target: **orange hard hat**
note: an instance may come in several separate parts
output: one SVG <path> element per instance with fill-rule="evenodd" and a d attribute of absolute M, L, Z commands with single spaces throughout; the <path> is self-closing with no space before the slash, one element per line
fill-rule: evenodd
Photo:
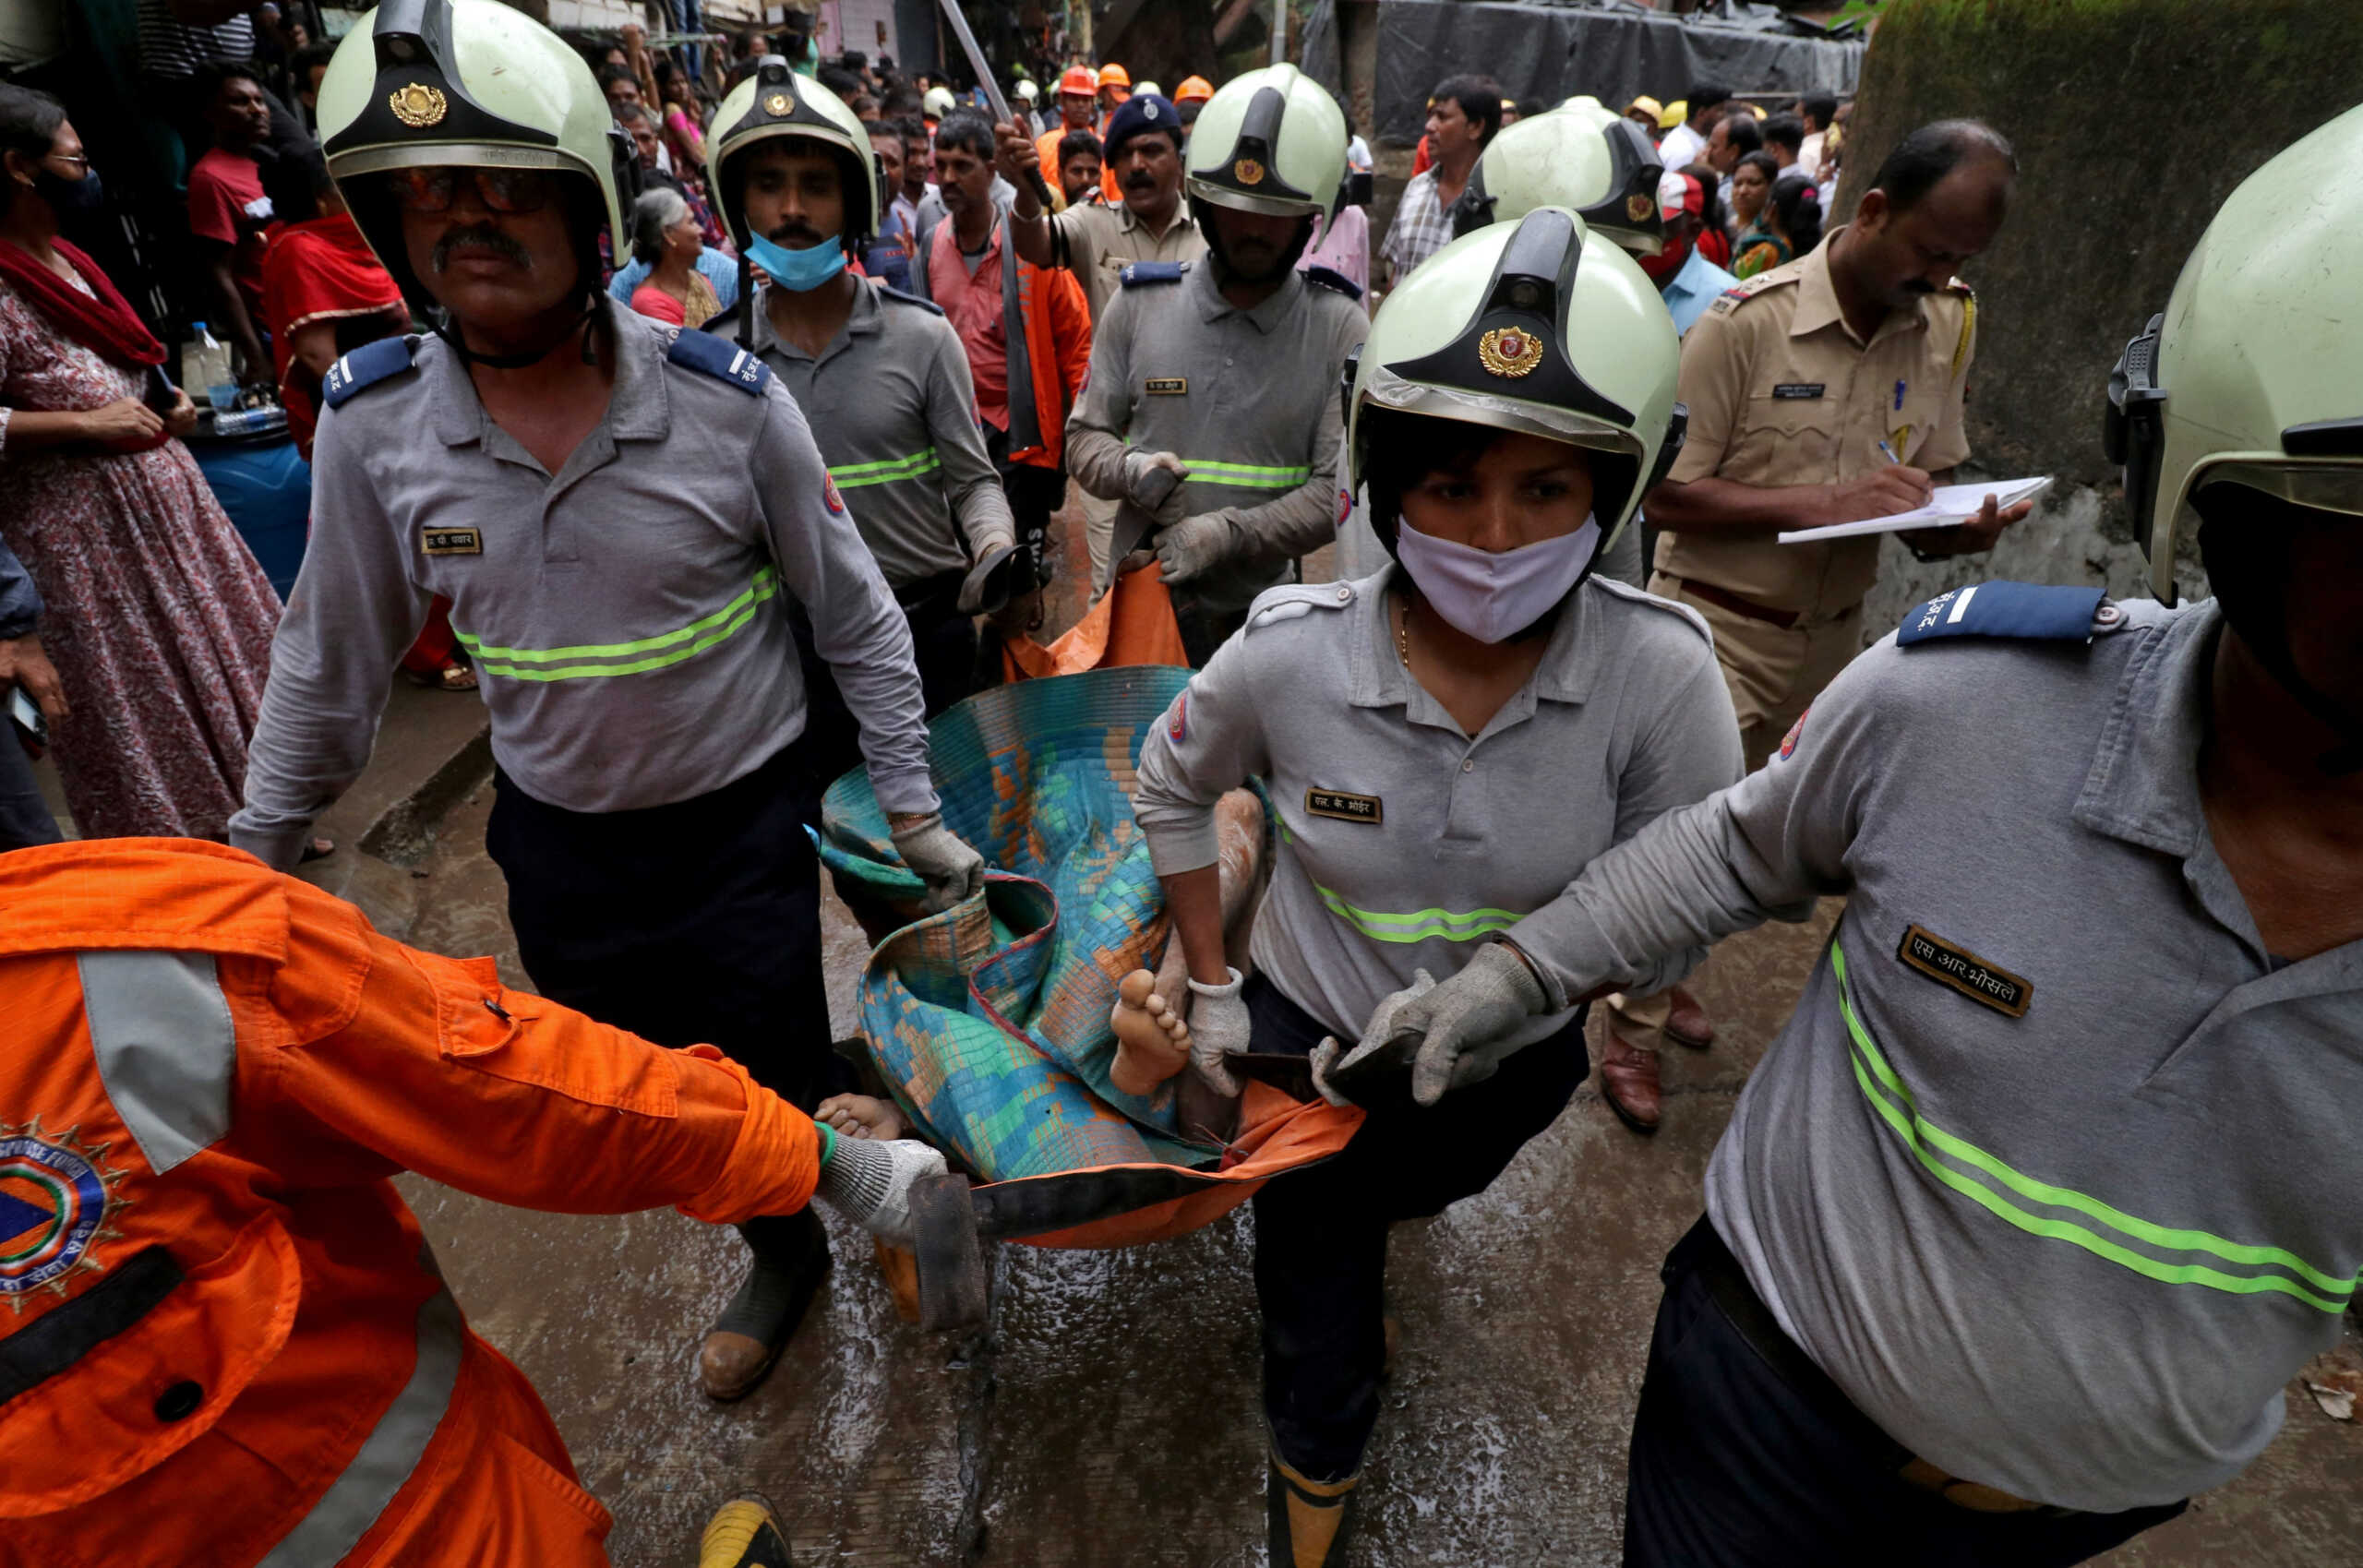
<path fill-rule="evenodd" d="M 1074 93 L 1085 95 L 1095 95 L 1098 90 L 1098 79 L 1088 66 L 1076 65 L 1067 67 L 1061 76 L 1058 85 L 1058 91 L 1062 94 Z"/>
<path fill-rule="evenodd" d="M 1195 102 L 1205 102 L 1213 96 L 1214 90 L 1210 82 L 1203 77 L 1193 75 L 1187 78 L 1180 83 L 1173 95 L 1173 101 L 1177 105 Z"/>
<path fill-rule="evenodd" d="M 1097 84 L 1099 88 L 1115 87 L 1131 88 L 1132 82 L 1128 71 L 1121 64 L 1110 63 L 1102 66 L 1098 76 Z"/>

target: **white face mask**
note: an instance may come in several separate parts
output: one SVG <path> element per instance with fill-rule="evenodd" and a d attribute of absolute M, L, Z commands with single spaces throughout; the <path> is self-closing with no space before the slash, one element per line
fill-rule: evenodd
<path fill-rule="evenodd" d="M 1590 517 L 1574 533 L 1496 554 L 1419 533 L 1406 521 L 1397 521 L 1397 557 L 1431 606 L 1449 624 L 1465 634 L 1489 644 L 1497 644 L 1538 621 L 1568 593 L 1593 557 L 1601 537 L 1596 518 Z"/>

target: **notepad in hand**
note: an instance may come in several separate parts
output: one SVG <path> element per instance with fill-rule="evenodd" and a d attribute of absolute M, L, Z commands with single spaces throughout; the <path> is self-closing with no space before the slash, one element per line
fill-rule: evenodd
<path fill-rule="evenodd" d="M 2051 485 L 2050 476 L 2007 481 L 1935 486 L 1931 502 L 1921 508 L 1897 514 L 1778 533 L 1779 542 L 1784 544 L 1822 541 L 1853 536 L 1960 525 L 1979 517 L 1986 496 L 1994 496 L 2000 509 L 2036 497 Z"/>

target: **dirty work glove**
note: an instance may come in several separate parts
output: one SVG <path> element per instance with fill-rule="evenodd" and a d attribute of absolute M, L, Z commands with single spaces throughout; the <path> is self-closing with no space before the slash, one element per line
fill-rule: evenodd
<path fill-rule="evenodd" d="M 962 615 L 990 614 L 1002 608 L 1013 595 L 1030 589 L 1028 554 L 1012 539 L 996 535 L 978 547 L 977 561 L 964 580 L 955 606 Z"/>
<path fill-rule="evenodd" d="M 1244 978 L 1235 967 L 1228 969 L 1228 983 L 1217 987 L 1191 977 L 1187 984 L 1193 999 L 1187 1018 L 1192 1064 L 1208 1084 L 1225 1096 L 1236 1096 L 1241 1090 L 1224 1061 L 1224 1057 L 1248 1051 L 1251 1029 L 1249 1011 L 1241 997 Z"/>
<path fill-rule="evenodd" d="M 1428 970 L 1416 968 L 1413 986 L 1384 998 L 1367 1022 L 1359 1044 L 1349 1051 L 1334 1036 L 1325 1036 L 1311 1054 L 1312 1079 L 1318 1093 L 1332 1105 L 1343 1107 L 1357 1103 L 1331 1084 L 1330 1074 L 1345 1061 L 1361 1062 L 1397 1033 L 1398 1014 L 1406 1005 L 1426 995 L 1436 985 Z"/>
<path fill-rule="evenodd" d="M 1548 996 L 1525 961 L 1507 946 L 1497 942 L 1482 946 L 1465 967 L 1421 994 L 1408 997 L 1386 1016 L 1386 1032 L 1377 1032 L 1378 1013 L 1351 1054 L 1335 1065 L 1341 1070 L 1366 1053 L 1383 1049 L 1390 1035 L 1415 1034 L 1421 1036 L 1412 1066 L 1412 1097 L 1420 1107 L 1434 1106 L 1448 1090 L 1489 1079 L 1513 1048 L 1505 1038 L 1526 1021 L 1548 1011 Z"/>
<path fill-rule="evenodd" d="M 923 1178 L 944 1175 L 947 1167 L 940 1151 L 915 1140 L 876 1141 L 833 1136 L 822 1164 L 815 1194 L 847 1219 L 893 1244 L 908 1248 L 912 1244 L 910 1194 L 914 1183 Z"/>
<path fill-rule="evenodd" d="M 1202 576 L 1234 553 L 1233 531 L 1227 517 L 1211 513 L 1186 518 L 1164 529 L 1155 537 L 1155 551 L 1161 569 L 1160 581 L 1169 586 L 1182 584 Z"/>
<path fill-rule="evenodd" d="M 891 839 L 907 867 L 925 880 L 928 891 L 920 903 L 929 915 L 950 908 L 977 892 L 983 886 L 985 861 L 979 853 L 944 827 L 940 810 L 892 828 Z"/>
<path fill-rule="evenodd" d="M 1181 504 L 1176 498 L 1182 480 L 1187 477 L 1188 469 L 1174 453 L 1133 450 L 1126 453 L 1123 461 L 1123 498 L 1146 513 L 1159 526 L 1168 526 L 1181 520 Z"/>

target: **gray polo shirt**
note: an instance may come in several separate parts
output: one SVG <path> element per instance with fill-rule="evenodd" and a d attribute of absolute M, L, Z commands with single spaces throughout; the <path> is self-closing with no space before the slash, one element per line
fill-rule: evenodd
<path fill-rule="evenodd" d="M 1193 261 L 1205 254 L 1205 243 L 1183 201 L 1177 198 L 1177 209 L 1161 235 L 1155 233 L 1123 203 L 1086 202 L 1049 215 L 1055 264 L 1072 270 L 1085 290 L 1092 320 L 1098 325 L 1119 289 L 1122 268 L 1136 260 Z"/>
<path fill-rule="evenodd" d="M 1794 1014 L 1747 1086 L 1708 1171 L 1709 1213 L 1784 1329 L 1890 1436 L 1949 1473 L 2044 1502 L 2102 1512 L 2166 1502 L 2226 1482 L 2263 1449 L 2283 1420 L 2282 1384 L 2335 1342 L 2363 1261 L 2363 941 L 2277 966 L 2212 842 L 2196 780 L 2218 612 L 2211 602 L 2171 612 L 2147 603 L 2100 608 L 2092 644 L 1961 639 L 1872 648 L 1824 691 L 1780 756 L 1734 788 L 1658 822 L 1509 932 L 1565 996 L 1651 969 L 1659 953 L 1685 950 L 1841 892 L 1849 903 Z"/>
<path fill-rule="evenodd" d="M 1254 774 L 1266 781 L 1282 845 L 1253 934 L 1253 961 L 1286 997 L 1350 1041 L 1378 1003 L 1424 968 L 1438 979 L 1461 968 L 1480 940 L 1553 899 L 1589 860 L 1670 808 L 1697 801 L 1740 775 L 1737 724 L 1704 624 L 1692 611 L 1597 577 L 1579 589 L 1553 628 L 1538 670 L 1472 740 L 1401 664 L 1386 604 L 1392 568 L 1364 581 L 1277 589 L 1260 597 L 1242 634 L 1226 641 L 1153 728 L 1139 760 L 1135 808 L 1158 872 L 1168 875 L 1216 863 L 1214 802 Z M 1645 992 L 1676 981 L 1698 958 L 1693 952 L 1661 960 L 1632 988 Z M 1563 1027 L 1565 1010 L 1525 1027 L 1528 1042 Z"/>
<path fill-rule="evenodd" d="M 245 808 L 231 821 L 232 843 L 282 868 L 294 865 L 312 822 L 366 765 L 394 667 L 440 592 L 479 672 L 497 761 L 530 796 L 564 808 L 597 813 L 670 803 L 712 791 L 753 770 L 802 733 L 806 700 L 781 588 L 811 608 L 817 645 L 861 722 L 863 751 L 881 801 L 890 811 L 930 811 L 936 805 L 909 628 L 829 483 L 796 402 L 774 378 L 759 393 L 666 359 L 676 330 L 602 301 L 616 339 L 616 371 L 606 413 L 554 478 L 486 414 L 465 369 L 439 339 L 412 339 L 414 365 L 322 413 L 316 450 L 311 542 L 272 649 L 271 673 L 248 756 Z"/>
<path fill-rule="evenodd" d="M 767 317 L 768 285 L 757 291 L 752 345 L 793 395 L 863 539 L 890 585 L 899 587 L 957 570 L 1016 537 L 1012 514 L 978 429 L 970 371 L 958 337 L 935 306 L 861 281 L 846 325 L 817 360 L 779 338 Z"/>
<path fill-rule="evenodd" d="M 1127 283 L 1095 327 L 1089 375 L 1067 425 L 1066 466 L 1086 491 L 1106 499 L 1122 497 L 1126 447 L 1179 455 L 1191 472 L 1180 493 L 1185 516 L 1217 515 L 1235 532 L 1241 551 L 1186 589 L 1189 596 L 1212 614 L 1241 610 L 1280 578 L 1289 562 L 1330 541 L 1336 528 L 1342 427 L 1337 379 L 1346 355 L 1367 336 L 1368 320 L 1359 303 L 1291 272 L 1272 295 L 1252 310 L 1237 310 L 1218 292 L 1210 265 L 1194 263 L 1176 281 Z"/>

